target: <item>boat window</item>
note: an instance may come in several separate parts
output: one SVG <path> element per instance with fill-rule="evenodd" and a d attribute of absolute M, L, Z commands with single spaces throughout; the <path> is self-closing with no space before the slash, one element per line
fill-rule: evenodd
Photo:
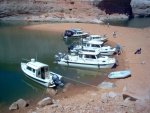
<path fill-rule="evenodd" d="M 82 58 L 82 55 L 80 54 L 79 53 L 79 57 Z"/>
<path fill-rule="evenodd" d="M 95 55 L 91 55 L 92 60 L 93 59 L 97 59 L 95 57 Z"/>
<path fill-rule="evenodd" d="M 35 69 L 33 69 L 33 73 L 35 73 Z"/>
<path fill-rule="evenodd" d="M 99 45 L 93 44 L 92 47 L 101 47 Z"/>
<path fill-rule="evenodd" d="M 93 39 L 99 39 L 99 37 L 93 37 Z"/>
<path fill-rule="evenodd" d="M 48 70 L 48 67 L 45 67 L 45 72 L 49 71 Z"/>
<path fill-rule="evenodd" d="M 101 44 L 101 47 L 105 46 L 103 45 L 105 44 Z"/>
<path fill-rule="evenodd" d="M 90 44 L 85 45 L 88 47 L 90 47 Z"/>
<path fill-rule="evenodd" d="M 105 62 L 107 61 L 103 61 L 101 62 Z"/>
<path fill-rule="evenodd" d="M 42 72 L 38 71 L 38 75 L 42 74 L 40 73 Z"/>
<path fill-rule="evenodd" d="M 31 71 L 32 69 L 32 68 L 28 66 L 27 69 Z"/>
<path fill-rule="evenodd" d="M 93 55 L 85 55 L 85 58 L 88 58 L 95 59 L 95 56 Z"/>

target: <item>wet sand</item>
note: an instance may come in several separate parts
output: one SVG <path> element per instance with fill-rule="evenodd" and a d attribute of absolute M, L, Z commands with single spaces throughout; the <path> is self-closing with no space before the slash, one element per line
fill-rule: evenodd
<path fill-rule="evenodd" d="M 108 38 L 108 44 L 113 46 L 120 45 L 122 50 L 122 54 L 118 56 L 114 56 L 118 59 L 119 63 L 119 66 L 115 69 L 111 70 L 113 71 L 118 70 L 124 70 L 126 69 L 131 71 L 131 77 L 123 79 L 112 80 L 110 79 L 106 79 L 106 81 L 114 82 L 118 86 L 115 88 L 111 90 L 113 90 L 121 93 L 123 91 L 123 87 L 125 86 L 127 87 L 127 91 L 139 98 L 144 99 L 149 99 L 150 84 L 149 79 L 150 81 L 150 73 L 149 69 L 150 65 L 150 55 L 149 51 L 150 43 L 150 28 L 146 28 L 142 29 L 136 28 L 118 27 L 109 25 L 109 28 L 107 25 L 95 24 L 74 23 L 73 23 L 54 23 L 50 24 L 34 25 L 23 27 L 26 29 L 43 31 L 44 32 L 54 32 L 63 33 L 65 30 L 73 28 L 80 28 L 85 32 L 87 32 L 91 34 L 97 34 L 102 35 L 106 34 Z M 134 54 L 135 51 L 140 48 L 142 49 L 141 54 Z M 115 31 L 116 33 L 116 38 L 113 37 L 113 32 Z"/>

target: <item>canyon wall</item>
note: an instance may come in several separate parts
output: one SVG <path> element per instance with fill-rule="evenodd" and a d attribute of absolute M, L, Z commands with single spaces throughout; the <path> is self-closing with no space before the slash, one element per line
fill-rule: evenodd
<path fill-rule="evenodd" d="M 35 20 L 54 20 L 58 21 L 63 20 L 70 20 L 77 21 L 75 20 L 86 21 L 101 21 L 108 19 L 128 19 L 128 17 L 143 15 L 149 15 L 150 11 L 149 4 L 149 0 L 99 0 L 0 0 L 0 19 L 4 19 L 5 20 L 7 18 L 12 19 Z"/>
<path fill-rule="evenodd" d="M 141 17 L 150 16 L 150 0 L 132 0 L 131 3 L 132 11 L 135 17 L 136 16 L 138 17 L 141 16 L 139 17 L 143 16 Z"/>

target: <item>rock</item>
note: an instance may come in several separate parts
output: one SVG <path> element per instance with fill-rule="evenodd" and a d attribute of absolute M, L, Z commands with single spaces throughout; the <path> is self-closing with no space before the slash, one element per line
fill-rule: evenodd
<path fill-rule="evenodd" d="M 48 98 L 45 98 L 37 103 L 38 108 L 39 107 L 42 107 L 48 105 L 53 104 L 52 99 L 50 97 L 46 97 Z"/>
<path fill-rule="evenodd" d="M 123 91 L 124 93 L 127 89 L 127 85 L 125 85 L 123 89 Z"/>
<path fill-rule="evenodd" d="M 118 95 L 117 94 L 113 92 L 109 92 L 108 96 L 112 98 L 114 98 Z"/>
<path fill-rule="evenodd" d="M 59 93 L 55 90 L 51 88 L 47 88 L 46 93 L 52 96 L 54 96 Z"/>
<path fill-rule="evenodd" d="M 124 100 L 127 98 L 132 101 L 135 101 L 139 98 L 134 95 L 126 92 L 125 91 L 122 95 Z"/>
<path fill-rule="evenodd" d="M 126 103 L 128 103 L 129 102 L 131 98 L 129 97 L 128 97 L 123 101 Z"/>
<path fill-rule="evenodd" d="M 18 105 L 15 101 L 9 108 L 9 110 L 17 110 L 18 109 Z"/>
<path fill-rule="evenodd" d="M 114 88 L 116 85 L 112 83 L 108 82 L 103 82 L 96 87 L 98 88 L 104 88 L 102 89 Z"/>
<path fill-rule="evenodd" d="M 27 102 L 25 100 L 21 99 L 20 99 L 15 103 L 17 103 L 19 108 L 26 107 L 27 106 Z"/>
<path fill-rule="evenodd" d="M 108 101 L 108 94 L 106 93 L 102 93 L 101 96 L 101 102 L 103 103 L 107 103 Z"/>
<path fill-rule="evenodd" d="M 132 13 L 133 11 L 134 16 L 139 16 L 137 17 L 144 16 L 149 16 L 150 14 L 150 1 L 148 0 L 131 0 L 131 3 L 130 4 L 132 8 Z"/>

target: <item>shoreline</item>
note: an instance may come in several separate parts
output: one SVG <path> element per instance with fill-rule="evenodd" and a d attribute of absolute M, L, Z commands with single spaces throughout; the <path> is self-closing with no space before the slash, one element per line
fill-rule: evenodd
<path fill-rule="evenodd" d="M 136 28 L 130 28 L 124 27 L 110 26 L 98 24 L 82 23 L 51 23 L 53 24 L 48 24 L 32 25 L 24 27 L 23 26 L 24 29 L 41 31 L 46 32 L 54 32 L 63 33 L 66 29 L 77 28 L 81 28 L 84 32 L 88 32 L 91 34 L 98 34 L 102 35 L 106 34 L 108 38 L 109 41 L 117 44 L 120 45 L 123 51 L 123 54 L 125 54 L 124 59 L 126 69 L 129 69 L 131 72 L 131 77 L 123 79 L 118 79 L 115 84 L 117 85 L 117 88 L 111 89 L 107 91 L 116 91 L 122 93 L 125 86 L 126 88 L 126 92 L 139 99 L 145 100 L 149 100 L 149 95 L 148 91 L 150 90 L 150 82 L 149 84 L 150 74 L 149 70 L 150 64 L 150 53 L 148 53 L 148 52 L 150 45 L 149 43 L 150 39 L 149 35 L 150 29 L 150 28 L 142 28 L 144 29 Z M 135 51 L 140 48 L 142 48 L 142 53 L 140 54 L 134 54 Z M 113 38 L 112 34 L 115 30 L 116 34 L 116 38 Z M 99 91 L 99 93 L 105 91 L 103 90 Z M 78 95 L 73 97 L 73 98 L 78 97 Z M 120 57 L 119 55 L 118 58 Z M 83 94 L 78 94 L 81 95 Z"/>
<path fill-rule="evenodd" d="M 149 48 L 147 47 L 150 45 L 148 42 L 150 38 L 149 39 L 149 34 L 150 28 L 138 29 L 140 28 L 133 28 L 121 27 L 111 26 L 110 24 L 109 28 L 107 25 L 96 24 L 78 23 L 53 23 L 51 24 L 47 24 L 33 25 L 24 27 L 25 29 L 42 31 L 45 32 L 56 32 L 63 33 L 66 29 L 75 28 L 79 28 L 83 29 L 84 32 L 88 32 L 91 34 L 98 34 L 102 35 L 106 34 L 109 40 L 116 43 L 120 45 L 124 52 L 125 50 L 126 54 L 126 64 L 129 65 L 129 69 L 130 69 L 132 73 L 132 77 L 128 79 L 125 79 L 125 81 L 131 81 L 137 77 L 141 79 L 139 80 L 137 80 L 136 83 L 137 83 L 144 79 L 145 78 L 140 76 L 146 76 L 149 78 L 148 74 L 150 74 L 150 72 L 148 72 L 148 67 L 150 67 L 149 61 L 150 62 L 148 57 L 150 54 L 148 53 L 147 52 Z M 136 55 L 134 55 L 134 53 L 138 48 L 142 48 L 142 54 Z M 113 38 L 112 34 L 115 30 L 116 31 L 117 37 L 115 38 Z M 141 66 L 141 62 L 145 62 L 145 64 Z M 148 85 L 150 84 L 145 81 L 145 85 L 148 84 Z M 122 81 L 124 80 L 119 80 Z M 142 71 L 143 70 L 145 71 Z"/>

